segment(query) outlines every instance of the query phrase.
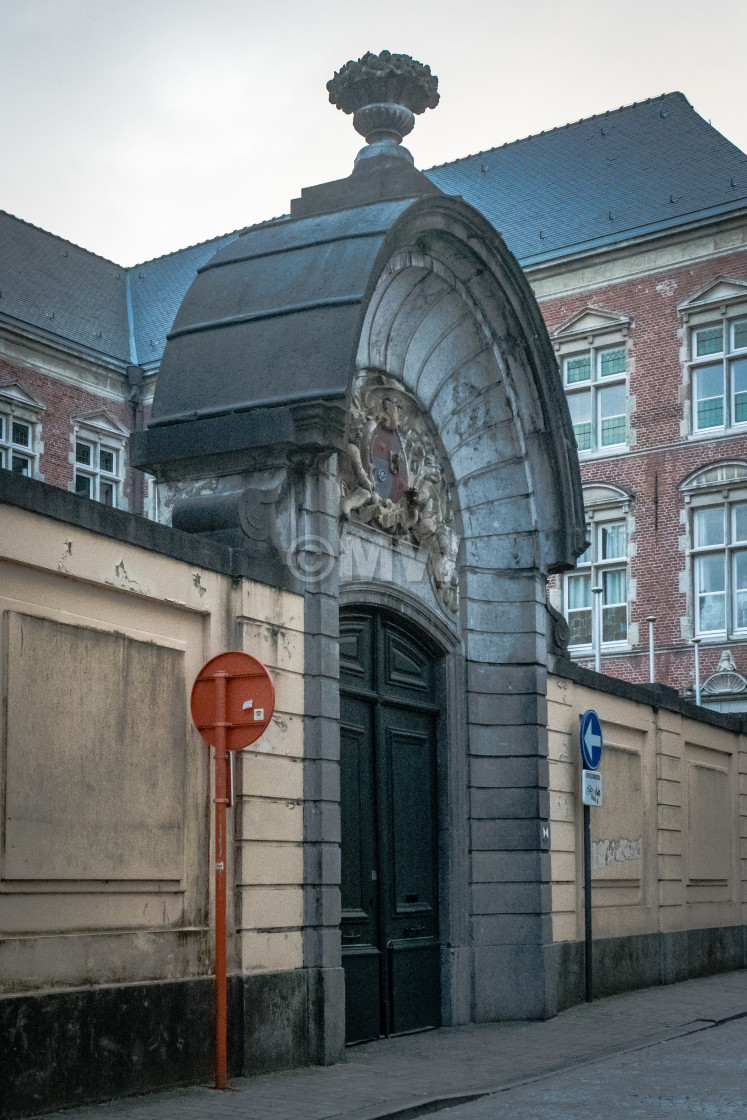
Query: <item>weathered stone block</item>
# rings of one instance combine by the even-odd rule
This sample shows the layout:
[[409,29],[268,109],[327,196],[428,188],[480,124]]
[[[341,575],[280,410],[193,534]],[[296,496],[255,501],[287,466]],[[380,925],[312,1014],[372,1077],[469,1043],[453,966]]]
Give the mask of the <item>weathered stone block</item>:
[[340,806],[338,802],[326,801],[307,801],[303,808],[303,838],[307,843],[312,842],[340,843],[341,839],[340,818]]
[[482,724],[503,726],[532,724],[547,725],[547,702],[545,697],[529,693],[517,696],[493,695],[470,693],[468,701],[469,720],[471,724]]
[[529,665],[544,665],[547,657],[547,645],[545,636],[536,634],[490,634],[466,631],[464,636],[468,659],[477,662],[500,663],[504,662]]
[[474,952],[475,986],[475,1022],[486,1022],[498,1020],[545,1018],[548,1013],[545,986],[545,963],[542,945],[515,945],[500,946],[476,946]]
[[473,915],[517,914],[542,914],[549,913],[551,908],[551,887],[549,883],[537,882],[526,883],[475,884],[471,887],[472,907]]
[[518,850],[531,851],[541,848],[541,821],[512,820],[498,821],[478,820],[471,823],[471,841],[473,850],[493,851],[498,850],[503,851]]
[[470,763],[470,780],[472,787],[504,788],[508,787],[517,788],[537,787],[548,788],[549,774],[547,759],[522,757],[514,758],[472,758]]
[[340,763],[324,759],[314,759],[303,762],[303,784],[304,796],[307,801],[339,802],[340,792]]
[[532,757],[547,757],[547,735],[544,728],[532,725],[521,727],[515,725],[507,727],[469,724],[469,751],[471,755],[499,757],[517,757],[522,755]]
[[549,913],[545,915],[537,914],[475,916],[471,921],[473,941],[476,946],[518,944],[523,946],[531,943],[542,944],[551,939],[551,918]]
[[537,881],[548,881],[550,877],[550,853],[539,851],[513,851],[509,852],[493,851],[489,852],[475,851],[472,855],[472,883],[499,883]]
[[540,817],[547,818],[549,814],[549,796],[548,791],[528,788],[518,788],[482,789],[472,789],[470,796],[471,815],[473,819],[532,818]]
[[547,691],[547,676],[535,667],[519,665],[492,665],[470,662],[468,666],[467,687],[470,692],[501,695],[513,695],[529,693],[545,695]]

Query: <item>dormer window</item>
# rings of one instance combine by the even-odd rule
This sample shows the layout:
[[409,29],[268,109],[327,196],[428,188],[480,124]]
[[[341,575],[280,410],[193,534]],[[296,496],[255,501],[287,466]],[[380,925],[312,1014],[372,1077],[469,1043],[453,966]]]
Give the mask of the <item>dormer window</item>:
[[627,399],[628,350],[626,341],[628,321],[622,317],[590,308],[554,333],[553,339],[561,367],[564,387],[580,458],[585,458],[597,454],[624,450],[628,445]]

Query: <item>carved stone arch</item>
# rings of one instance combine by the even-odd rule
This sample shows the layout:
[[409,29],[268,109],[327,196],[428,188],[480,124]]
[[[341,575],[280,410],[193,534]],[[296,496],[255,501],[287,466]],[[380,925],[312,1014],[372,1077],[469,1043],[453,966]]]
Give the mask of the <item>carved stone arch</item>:
[[[357,354],[357,367],[379,368],[400,379],[413,392],[434,424],[450,465],[461,511],[470,511],[464,520],[464,566],[483,567],[485,548],[492,550],[491,567],[534,568],[545,574],[571,567],[584,546],[583,508],[572,431],[549,337],[526,279],[499,236],[481,216],[458,200],[442,198],[416,203],[396,222],[383,246],[373,273]],[[511,506],[513,522],[502,517],[496,531],[499,501]],[[476,543],[491,537],[491,546]]]
[[[470,791],[465,832],[478,875],[511,879],[495,890],[502,898],[471,918],[470,938],[453,942],[463,979],[454,985],[453,1006],[477,1020],[550,1015],[558,1008],[559,962],[548,937],[548,903],[542,888],[549,875],[549,775],[547,729],[547,574],[571,567],[585,546],[585,521],[575,441],[551,343],[529,285],[496,231],[460,199],[430,198],[411,205],[393,225],[379,251],[363,306],[352,384],[372,369],[402,386],[428,420],[452,490],[455,524],[459,537],[459,632],[464,648],[464,681],[455,691],[464,706],[462,735],[469,761]],[[519,888],[526,923],[505,921],[504,898]]]
[[688,474],[680,484],[680,491],[687,496],[700,492],[727,490],[732,487],[747,485],[747,462],[740,460],[725,460],[699,467]]
[[358,606],[367,606],[390,611],[412,622],[437,653],[444,655],[459,652],[461,644],[458,636],[450,626],[424,603],[420,597],[399,586],[395,587],[384,581],[373,579],[352,584],[341,584],[339,595],[340,610]]
[[604,482],[587,481],[583,483],[582,491],[585,510],[603,508],[619,506],[622,511],[626,512],[634,497],[632,493],[621,487]]

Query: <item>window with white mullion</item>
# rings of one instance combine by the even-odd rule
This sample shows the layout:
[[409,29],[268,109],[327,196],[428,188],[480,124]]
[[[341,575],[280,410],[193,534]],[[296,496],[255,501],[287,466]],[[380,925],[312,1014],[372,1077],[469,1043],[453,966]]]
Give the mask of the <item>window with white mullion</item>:
[[117,469],[120,449],[104,445],[95,439],[75,438],[75,487],[76,493],[111,506],[118,506],[119,475]]
[[597,401],[599,413],[597,430],[598,434],[598,442],[601,447],[617,446],[625,443],[625,433],[626,419],[625,415],[626,401],[625,384],[617,384],[611,386],[607,386],[597,391]]
[[695,559],[695,577],[697,612],[697,628],[699,634],[712,634],[726,632],[726,551],[698,555]]
[[601,570],[602,600],[602,644],[624,642],[627,638],[627,589],[626,571],[624,567]]
[[747,631],[747,502],[742,501],[695,509],[693,513],[693,567],[696,631],[699,635],[721,637],[734,633]]
[[565,612],[569,627],[569,647],[591,646],[593,642],[592,587],[601,587],[601,646],[618,645],[627,641],[627,538],[625,520],[594,523],[586,528],[591,545],[577,562],[579,570],[566,576],[565,591],[566,595]]
[[592,427],[591,404],[591,391],[569,393],[567,398],[574,432],[579,452],[592,450]]
[[562,361],[564,385],[579,453],[592,452],[625,446],[627,441],[626,402],[626,350],[623,345],[603,347],[593,346],[588,350],[564,356]]
[[733,614],[732,624],[735,631],[747,631],[747,549],[733,550],[732,557]]
[[566,615],[569,627],[569,646],[577,646],[590,645],[592,641],[592,627],[591,576],[589,572],[570,575],[566,577],[566,588],[567,604]]
[[34,457],[33,450],[33,428],[32,424],[16,418],[12,413],[0,413],[0,466],[15,473],[29,476],[33,474]]
[[693,328],[691,334],[691,360],[693,395],[693,427],[696,432],[747,424],[747,319],[742,318]]
[[732,397],[731,404],[731,415],[734,424],[747,423],[747,357],[733,359],[730,363],[730,381]]
[[702,430],[718,427],[723,427],[725,423],[725,413],[724,374],[723,363],[716,365],[708,365],[697,368],[694,373],[695,407],[695,421],[697,430]]

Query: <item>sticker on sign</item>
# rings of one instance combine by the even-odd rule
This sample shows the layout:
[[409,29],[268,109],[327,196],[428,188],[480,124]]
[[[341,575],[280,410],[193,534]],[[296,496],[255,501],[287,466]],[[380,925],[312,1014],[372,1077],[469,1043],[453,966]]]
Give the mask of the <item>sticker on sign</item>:
[[213,658],[205,665],[196,678],[191,695],[191,712],[197,729],[205,740],[215,746],[218,728],[225,728],[225,750],[239,750],[255,742],[264,732],[272,717],[274,709],[274,685],[268,669],[258,660],[242,651],[227,651]]

